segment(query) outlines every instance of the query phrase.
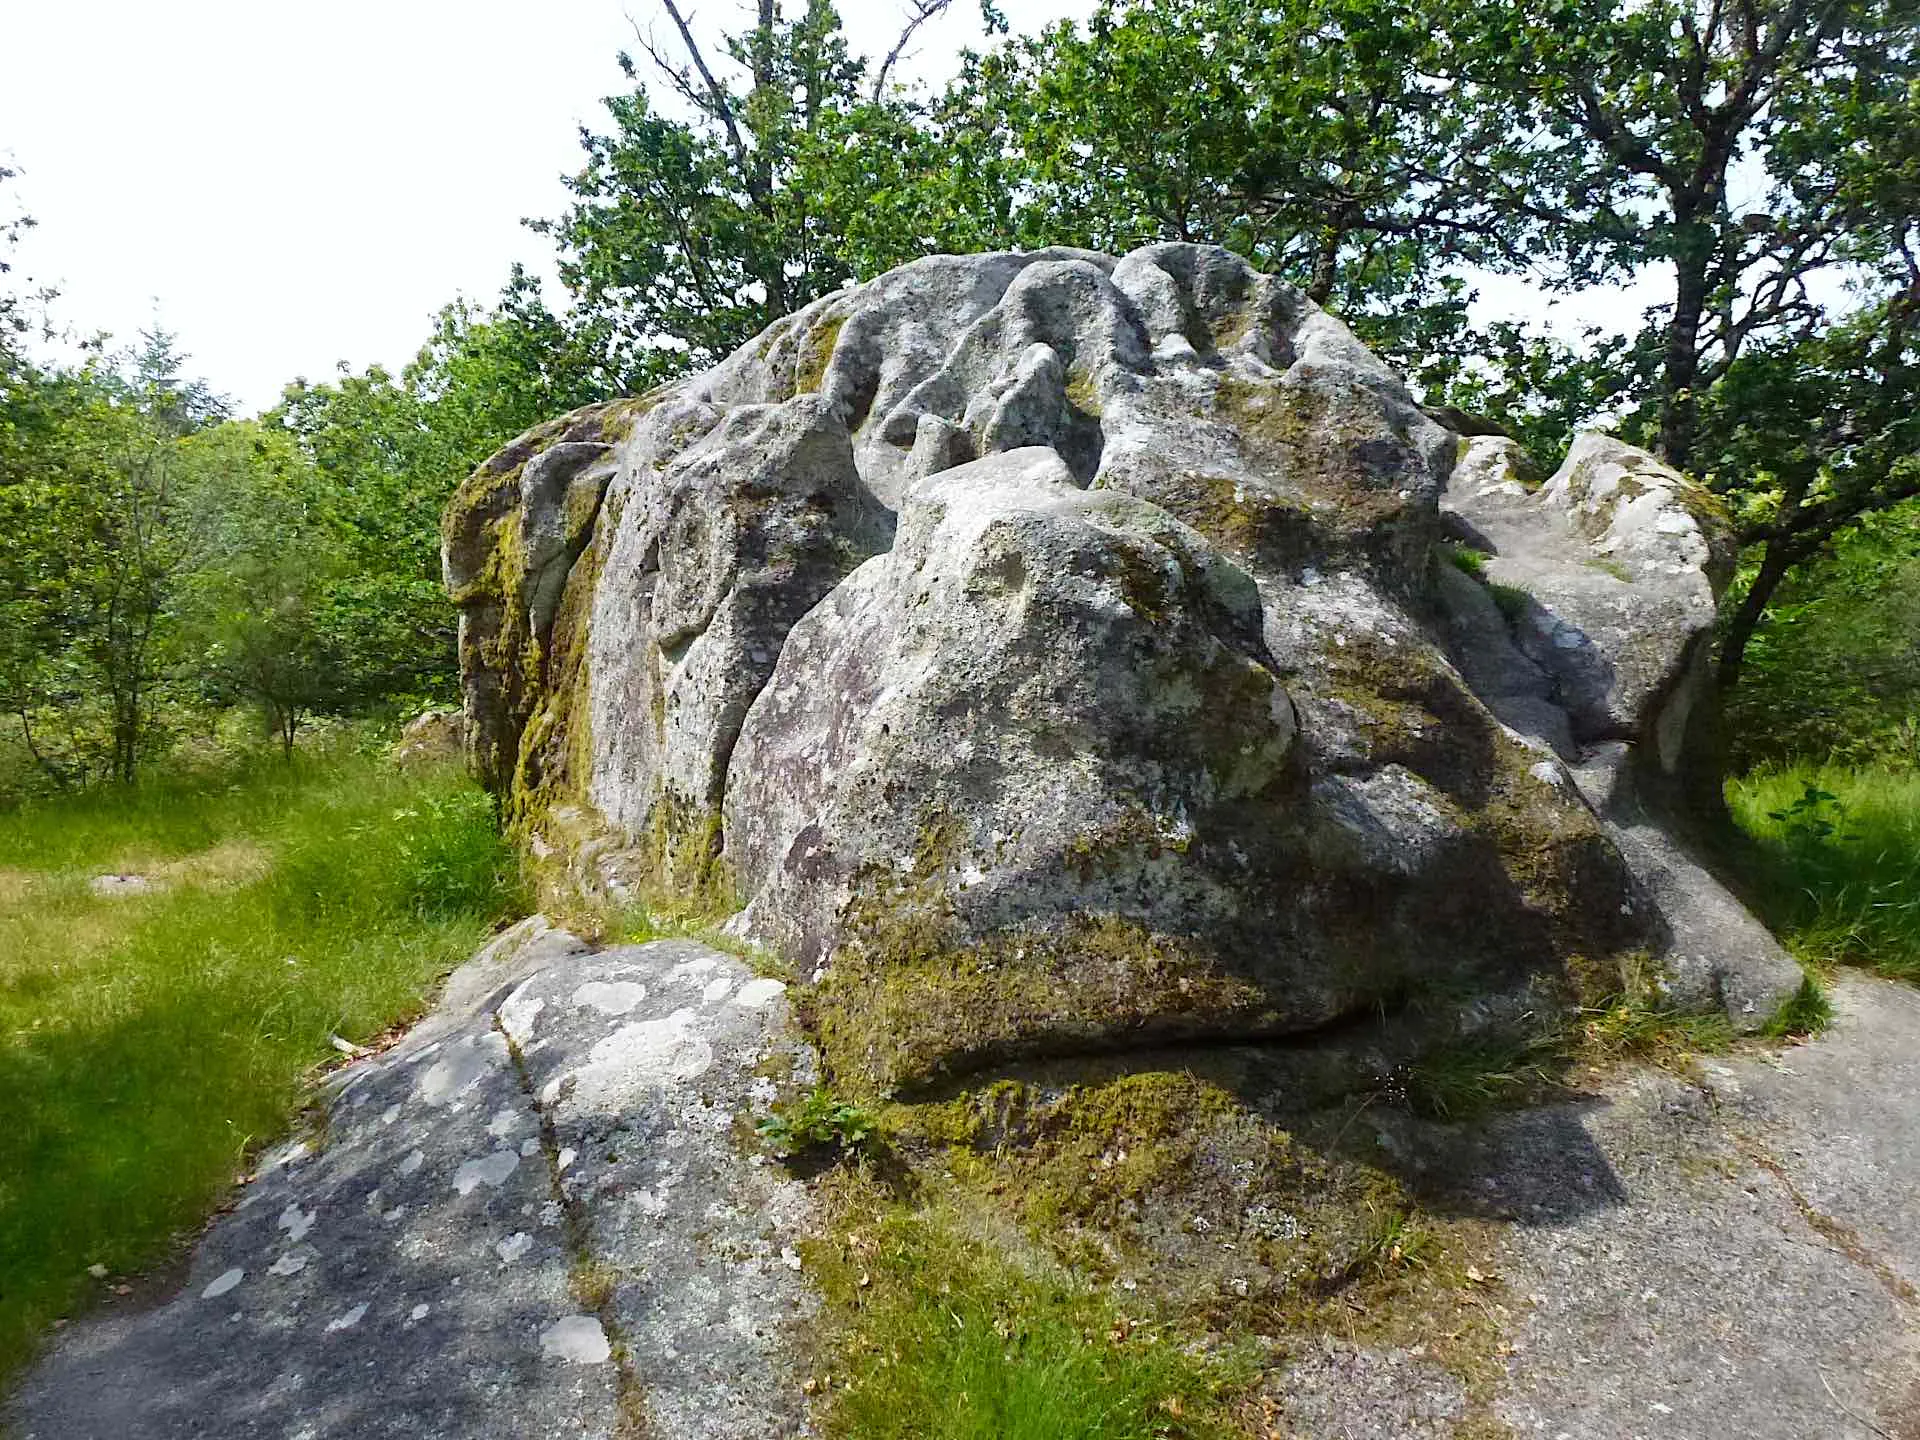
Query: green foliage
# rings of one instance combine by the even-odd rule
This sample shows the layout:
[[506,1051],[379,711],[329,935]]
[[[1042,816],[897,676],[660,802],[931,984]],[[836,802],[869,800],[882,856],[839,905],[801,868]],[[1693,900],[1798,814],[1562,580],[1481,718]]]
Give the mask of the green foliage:
[[[0,1159],[0,1375],[23,1363],[45,1326],[90,1295],[89,1264],[126,1276],[166,1259],[180,1238],[193,1233],[258,1147],[281,1133],[307,1097],[312,1070],[332,1057],[330,1034],[365,1042],[418,1011],[430,986],[516,907],[512,859],[494,833],[486,797],[449,774],[404,773],[344,754],[289,767],[276,762],[191,781],[158,776],[151,786],[45,801],[0,816],[0,895],[0,1091],[10,1097]],[[158,888],[144,895],[103,899],[88,890],[90,875],[131,870],[152,877]]]
[[[560,274],[577,299],[577,324],[623,388],[635,393],[679,371],[714,363],[779,317],[844,283],[935,250],[980,248],[960,208],[941,196],[951,159],[920,107],[900,91],[867,90],[867,67],[848,51],[837,13],[827,0],[813,0],[790,20],[766,4],[756,25],[723,39],[723,53],[711,63],[684,24],[674,53],[647,45],[652,74],[691,120],[670,118],[645,84],[605,102],[612,133],[583,133],[587,164],[568,184],[576,201],[562,217],[534,224],[561,249]],[[623,54],[622,67],[637,83],[640,67]]]
[[760,1136],[776,1153],[785,1156],[811,1149],[828,1147],[848,1151],[859,1150],[874,1136],[878,1118],[869,1108],[838,1098],[829,1088],[821,1085],[796,1100],[774,1106],[756,1127]]
[[942,104],[956,119],[948,137],[969,156],[968,171],[1004,189],[997,206],[1010,239],[1022,245],[1073,244],[1119,252],[1161,238],[1219,243],[1296,282],[1314,299],[1330,304],[1386,353],[1436,379],[1450,373],[1461,353],[1466,295],[1459,264],[1514,265],[1526,258],[1524,226],[1500,224],[1492,192],[1453,182],[1464,157],[1484,145],[1463,93],[1429,82],[1442,67],[1446,44],[1428,15],[1368,0],[1292,0],[1279,6],[1237,0],[1106,0],[1083,27],[1070,22],[973,58]]
[[1439,1238],[1416,1217],[1398,1208],[1375,1206],[1371,1212],[1370,1224],[1358,1256],[1359,1264],[1380,1276],[1402,1269],[1424,1269],[1433,1263],[1440,1250]]
[[1518,622],[1526,613],[1534,598],[1524,587],[1494,582],[1489,584],[1489,593],[1504,617],[1511,623]]
[[1733,1044],[1735,1034],[1724,1012],[1694,1014],[1672,1010],[1660,1002],[1655,992],[1638,987],[1582,1012],[1580,1037],[1584,1055],[1594,1059],[1609,1060],[1632,1058],[1670,1064],[1687,1062],[1693,1055],[1725,1052]]
[[1445,552],[1447,560],[1463,573],[1475,578],[1484,580],[1486,563],[1490,556],[1485,552],[1462,545],[1448,545]]
[[1153,1326],[1134,1327],[1111,1299],[1052,1267],[1025,1268],[971,1232],[959,1213],[882,1204],[862,1220],[849,1245],[811,1255],[835,1312],[852,1325],[834,1366],[835,1386],[826,1408],[828,1433],[844,1440],[1142,1440],[1152,1437],[1223,1437],[1236,1432],[1224,1421],[1222,1400],[1244,1377],[1229,1359],[1193,1354]]
[[[1893,0],[1860,0],[1820,7],[1780,0],[1744,7],[1702,7],[1686,0],[1626,5],[1614,0],[1531,0],[1519,5],[1465,9],[1446,25],[1456,82],[1470,88],[1489,146],[1466,157],[1459,180],[1503,196],[1499,209],[1547,225],[1558,282],[1570,288],[1656,266],[1673,279],[1672,303],[1649,317],[1647,386],[1632,398],[1657,409],[1658,446],[1678,466],[1692,462],[1700,399],[1751,343],[1770,335],[1808,333],[1822,318],[1802,284],[1808,274],[1840,264],[1862,263],[1905,285],[1898,247],[1910,240],[1915,207],[1884,211],[1886,200],[1911,198],[1910,158],[1920,124],[1908,82],[1920,17]],[[1734,186],[1736,165],[1752,174]]]
[[1727,703],[1736,768],[1789,764],[1799,757],[1909,769],[1920,764],[1920,618],[1920,505],[1910,502],[1899,509],[1866,519],[1839,540],[1830,556],[1808,563],[1777,590],[1746,650],[1742,678]]
[[1752,896],[1803,961],[1815,964],[1848,963],[1864,965],[1886,975],[1920,983],[1920,772],[1872,766],[1851,768],[1802,764],[1757,772],[1730,783],[1727,797],[1737,821],[1755,843],[1757,870]]
[[1809,1037],[1821,1033],[1833,1020],[1833,1008],[1824,988],[1816,976],[1809,974],[1796,991],[1769,1020],[1762,1033],[1770,1038],[1780,1039]]
[[1416,1114],[1442,1121],[1468,1121],[1499,1108],[1554,1094],[1568,1059],[1564,1036],[1556,1029],[1537,1034],[1495,1034],[1437,1046],[1397,1073],[1389,1084],[1390,1093]]
[[[141,348],[70,370],[43,371],[21,364],[0,375],[0,523],[9,526],[10,552],[0,571],[0,702],[12,713],[49,779],[60,785],[101,775],[129,784],[155,739],[154,720],[180,635],[172,605],[178,580],[197,562],[192,486],[181,449],[194,434],[220,419],[223,402],[181,372],[184,360],[165,331],[147,335]],[[33,738],[35,720],[51,720],[58,734],[46,749]]]

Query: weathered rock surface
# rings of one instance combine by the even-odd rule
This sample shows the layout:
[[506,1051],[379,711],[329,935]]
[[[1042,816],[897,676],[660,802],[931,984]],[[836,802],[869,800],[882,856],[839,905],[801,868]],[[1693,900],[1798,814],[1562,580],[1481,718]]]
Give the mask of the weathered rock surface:
[[754,1156],[750,1125],[772,1100],[775,1075],[805,1081],[814,1062],[786,1030],[783,985],[753,975],[735,958],[686,941],[668,941],[596,952],[537,918],[518,927],[457,973],[437,1011],[395,1048],[338,1072],[321,1140],[283,1149],[205,1236],[179,1294],[155,1310],[89,1319],[67,1330],[3,1413],[23,1440],[321,1440],[372,1437],[607,1437],[639,1433],[726,1440],[768,1440],[811,1433],[787,1352],[815,1306],[791,1248],[808,1216],[804,1188]]
[[1438,1190],[1469,1210],[1505,1221],[1498,1263],[1509,1353],[1495,1411],[1520,1435],[1570,1435],[1582,1440],[1847,1437],[1920,1435],[1920,1135],[1909,1100],[1920,1080],[1920,993],[1886,982],[1852,977],[1835,986],[1836,1025],[1818,1040],[1775,1056],[1707,1061],[1697,1083],[1649,1072],[1624,1077],[1586,1103],[1511,1114],[1482,1131],[1444,1136],[1421,1156]]
[[409,721],[389,751],[391,760],[399,766],[424,765],[454,762],[461,758],[464,748],[464,724],[460,710],[433,707],[424,710]]
[[[1540,492],[1509,476],[1511,441],[1463,441],[1416,407],[1401,381],[1300,293],[1217,248],[1161,244],[1117,260],[1073,251],[930,258],[815,302],[704,375],[534,431],[478,471],[448,515],[447,572],[461,610],[470,735],[478,767],[534,847],[593,852],[593,873],[677,879],[724,863],[746,904],[744,928],[820,977],[818,1014],[836,1065],[884,1088],[995,1060],[1188,1036],[1294,1033],[1407,999],[1604,987],[1629,956],[1680,951],[1674,995],[1758,1027],[1799,980],[1778,950],[1664,909],[1679,893],[1573,777],[1605,745],[1656,838],[1663,820],[1632,774],[1682,772],[1726,540],[1714,512],[1681,477],[1614,441],[1588,436]],[[1527,591],[1519,608],[1445,561],[1448,533],[1478,536],[1492,580]]]
[[[1429,1328],[1356,1315],[1355,1335],[1307,1337],[1264,1383],[1278,1432],[1302,1440],[1459,1440],[1493,1434],[1578,1440],[1797,1440],[1920,1436],[1920,1132],[1907,1099],[1920,1078],[1920,993],[1885,982],[1848,976],[1834,986],[1834,1028],[1802,1047],[1708,1059],[1689,1077],[1646,1068],[1616,1070],[1578,1098],[1459,1126],[1425,1123],[1381,1108],[1343,1132],[1352,1152],[1371,1150],[1422,1195],[1429,1214],[1463,1227],[1455,1241],[1471,1259],[1466,1320]],[[1463,1367],[1460,1342],[1476,1347]]]

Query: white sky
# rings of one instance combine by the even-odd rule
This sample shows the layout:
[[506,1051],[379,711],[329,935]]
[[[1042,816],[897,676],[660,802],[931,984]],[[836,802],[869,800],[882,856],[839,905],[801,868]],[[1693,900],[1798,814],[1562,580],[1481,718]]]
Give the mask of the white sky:
[[[0,0],[0,53],[7,57],[0,97],[0,161],[22,171],[13,196],[39,222],[19,249],[15,275],[60,289],[54,320],[81,332],[107,329],[123,344],[156,318],[180,335],[194,369],[249,410],[272,405],[287,380],[330,376],[337,362],[403,364],[426,337],[432,314],[458,292],[490,301],[516,258],[548,270],[551,242],[522,228],[521,217],[559,214],[568,199],[559,178],[580,168],[579,124],[604,129],[600,98],[628,88],[614,57],[634,44],[629,17],[673,38],[658,0],[332,0],[316,5],[269,0]],[[942,79],[980,33],[974,0],[957,0],[952,14],[921,30],[907,74]],[[853,47],[883,53],[897,36],[903,0],[841,0],[840,9]],[[1092,10],[1091,0],[1015,0],[1003,7],[1023,28]],[[740,18],[739,0],[694,0],[702,30]]]
[[[579,125],[603,128],[600,98],[627,88],[614,56],[633,45],[632,19],[672,39],[659,0],[333,0],[318,6],[263,0],[0,0],[0,53],[8,57],[0,101],[0,160],[22,171],[12,197],[40,222],[19,249],[15,276],[60,289],[54,320],[80,333],[107,330],[122,344],[156,319],[179,334],[192,368],[249,411],[272,405],[287,380],[330,376],[338,363],[403,365],[426,337],[432,313],[458,293],[490,301],[516,258],[550,274],[551,242],[522,228],[522,217],[557,215],[568,201],[560,177],[580,168]],[[1488,277],[1482,311],[1626,327],[1657,294],[1586,295],[1548,310],[1524,277]],[[921,31],[903,77],[941,81],[980,34],[975,0],[956,0],[952,13]],[[905,0],[839,0],[853,47],[883,53],[897,34]],[[1092,11],[1092,0],[1007,0],[1002,9],[1023,29]],[[741,0],[695,0],[696,24],[708,33],[743,16]]]

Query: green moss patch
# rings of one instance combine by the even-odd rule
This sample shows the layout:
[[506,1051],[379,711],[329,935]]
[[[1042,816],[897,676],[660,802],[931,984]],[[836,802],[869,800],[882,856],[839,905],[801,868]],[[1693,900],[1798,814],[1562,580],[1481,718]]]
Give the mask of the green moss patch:
[[821,393],[840,333],[846,322],[846,315],[835,315],[815,326],[807,336],[804,348],[796,365],[794,395]]
[[[1392,1178],[1293,1135],[1210,1076],[1189,1069],[1128,1069],[1118,1060],[1071,1078],[994,1081],[943,1101],[887,1107],[880,1119],[888,1159],[865,1158],[825,1177],[827,1231],[804,1255],[828,1302],[814,1384],[826,1397],[827,1433],[849,1440],[910,1435],[1268,1436],[1284,1412],[1285,1366],[1328,1333],[1401,1344],[1396,1317],[1411,1309],[1433,1328],[1421,1338],[1434,1358],[1477,1390],[1499,1336],[1485,1302],[1492,1266],[1478,1228],[1425,1215]],[[1329,1114],[1315,1128],[1338,1134],[1341,1117]],[[1074,1400],[1063,1410],[1039,1403],[1045,1395]]]
[[1024,1055],[1141,1042],[1158,1035],[1272,1028],[1277,1020],[1260,988],[1228,972],[1190,941],[1155,933],[1136,922],[1109,914],[1074,914],[1048,924],[1000,932],[971,944],[955,944],[951,915],[936,898],[921,896],[857,910],[830,976],[806,998],[820,1041],[842,1081],[877,1094]]

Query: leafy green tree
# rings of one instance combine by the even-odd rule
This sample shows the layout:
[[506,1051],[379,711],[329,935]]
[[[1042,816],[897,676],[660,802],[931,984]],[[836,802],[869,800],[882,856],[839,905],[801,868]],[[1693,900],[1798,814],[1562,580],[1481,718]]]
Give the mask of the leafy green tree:
[[181,457],[180,441],[223,417],[226,403],[202,382],[186,376],[175,336],[156,328],[105,380],[114,400],[99,418],[108,461],[97,477],[89,518],[93,533],[79,577],[88,608],[79,641],[108,702],[111,744],[110,775],[122,784],[134,784],[148,741],[156,693],[167,674],[175,633],[173,603],[179,582],[195,566],[200,539]]
[[[183,438],[218,417],[222,403],[201,384],[185,377],[174,337],[156,330],[132,353],[72,369],[41,370],[23,362],[13,367],[0,388],[0,514],[10,541],[0,575],[0,690],[21,726],[23,739],[50,778],[83,778],[96,769],[123,783],[133,783],[150,741],[155,704],[170,668],[175,630],[172,606],[179,581],[194,565],[196,542],[178,449]],[[33,738],[37,717],[65,735],[60,760]],[[97,714],[102,734],[98,757],[88,726]]]
[[808,0],[798,18],[783,18],[777,0],[758,0],[753,26],[725,38],[718,60],[708,57],[676,0],[661,0],[676,39],[638,38],[659,95],[650,91],[633,56],[619,57],[635,90],[606,100],[611,133],[581,132],[587,163],[568,183],[576,202],[558,219],[532,222],[560,248],[560,275],[576,299],[576,325],[606,354],[619,388],[636,392],[684,369],[714,363],[774,320],[848,281],[943,247],[937,188],[920,184],[948,158],[920,123],[919,105],[888,82],[892,66],[919,25],[946,9],[951,0],[918,0],[898,43],[874,73],[848,47],[830,0]]
[[79,649],[92,617],[91,556],[98,531],[94,523],[94,501],[109,460],[102,438],[115,421],[107,393],[89,372],[42,372],[21,360],[0,375],[0,529],[9,539],[0,549],[0,703],[18,725],[23,745],[49,780],[59,786],[85,781],[90,766],[83,721],[95,693]]
[[257,704],[290,759],[302,721],[315,712],[344,713],[363,698],[354,658],[335,619],[332,588],[346,573],[344,552],[315,468],[288,432],[252,421],[234,421],[188,439],[183,459],[193,476],[193,503],[206,541],[196,569],[184,585],[179,608],[190,646],[190,664],[201,695],[219,705],[242,697]]
[[1803,339],[1784,338],[1747,349],[1709,391],[1701,416],[1701,455],[1714,465],[1705,478],[1731,502],[1740,538],[1753,560],[1739,601],[1727,618],[1718,673],[1723,690],[1731,690],[1741,678],[1748,646],[1781,585],[1796,568],[1832,553],[1835,542],[1872,516],[1920,495],[1920,288]]
[[1673,299],[1650,317],[1641,384],[1653,411],[1651,439],[1672,464],[1693,464],[1702,398],[1752,344],[1783,333],[1804,340],[1825,319],[1808,281],[1818,272],[1848,265],[1884,273],[1897,264],[1914,216],[1916,97],[1912,82],[1920,15],[1907,0],[1634,0],[1524,0],[1517,5],[1464,7],[1443,26],[1450,82],[1482,117],[1474,132],[1494,142],[1459,155],[1456,174],[1517,226],[1540,226],[1560,284],[1572,289],[1657,267],[1671,278]]
[[1220,243],[1293,280],[1403,362],[1439,380],[1451,371],[1465,323],[1463,265],[1517,266],[1542,241],[1529,221],[1498,209],[1480,187],[1460,179],[1463,158],[1489,146],[1488,118],[1436,78],[1447,56],[1429,16],[1379,0],[1104,0],[1084,27],[1070,22],[971,59],[946,102],[952,144],[997,162],[965,168],[1002,192],[1011,238],[1024,245],[1070,243],[1117,251],[1162,238]]
[[299,620],[326,633],[331,664],[351,692],[366,703],[387,695],[445,697],[455,684],[455,616],[440,581],[439,516],[461,478],[513,436],[546,418],[608,395],[610,380],[599,354],[545,306],[534,278],[516,267],[497,304],[487,310],[461,300],[443,308],[424,347],[398,377],[380,366],[320,383],[294,381],[262,423],[291,441],[312,468],[316,490],[309,502],[322,518],[330,556],[321,593]]
[[1746,645],[1743,678],[1728,700],[1736,762],[1744,766],[1814,756],[1852,763],[1883,762],[1920,766],[1920,621],[1920,501],[1868,516],[1834,543],[1831,553],[1806,563],[1780,585],[1769,606],[1767,621]]

